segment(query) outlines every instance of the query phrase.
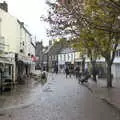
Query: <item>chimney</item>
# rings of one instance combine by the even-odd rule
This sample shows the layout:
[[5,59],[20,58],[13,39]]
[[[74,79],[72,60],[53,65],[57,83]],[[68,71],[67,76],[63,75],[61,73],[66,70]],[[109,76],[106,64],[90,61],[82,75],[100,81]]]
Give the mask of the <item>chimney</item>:
[[8,5],[5,1],[2,3],[0,3],[0,8],[6,12],[8,12]]

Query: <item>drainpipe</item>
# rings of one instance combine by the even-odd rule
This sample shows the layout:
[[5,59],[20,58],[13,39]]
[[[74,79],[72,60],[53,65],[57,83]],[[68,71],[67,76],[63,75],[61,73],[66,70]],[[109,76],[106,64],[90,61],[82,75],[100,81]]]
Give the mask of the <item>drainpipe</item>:
[[0,16],[0,38],[2,36],[1,29],[1,24],[2,20]]

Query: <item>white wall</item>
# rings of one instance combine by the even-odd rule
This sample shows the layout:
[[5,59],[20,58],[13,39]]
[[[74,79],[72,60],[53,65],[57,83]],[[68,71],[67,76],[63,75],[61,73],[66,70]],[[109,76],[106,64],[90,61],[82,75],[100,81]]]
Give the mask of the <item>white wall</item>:
[[9,14],[10,13],[4,12],[4,11],[0,9],[0,18],[2,19],[1,26],[1,35],[5,37],[5,44],[6,44],[5,48],[5,52],[18,52],[19,50],[20,45],[19,42],[20,44],[19,30],[19,26],[17,22],[17,19]]
[[[72,53],[64,53],[66,54],[62,53],[64,54],[59,54],[58,57],[58,64],[60,65],[61,64],[65,64],[65,62],[69,62],[74,63],[74,60],[75,56],[74,52],[70,52]],[[64,56],[65,56],[65,57],[64,58]]]
[[[1,33],[1,37],[2,35],[5,39],[5,44],[6,44],[4,52],[10,53],[9,52],[16,54],[14,53],[18,53],[19,56],[22,56],[21,59],[22,60],[25,62],[29,62],[27,63],[32,64],[32,70],[34,70],[34,63],[32,61],[31,56],[28,56],[28,53],[32,54],[30,55],[35,55],[35,49],[31,43],[31,36],[25,29],[18,21],[18,19],[11,15],[7,12],[4,11],[0,9],[0,17],[2,20],[0,27]],[[20,52],[20,49],[23,49],[23,53]],[[24,41],[24,46],[23,44]]]

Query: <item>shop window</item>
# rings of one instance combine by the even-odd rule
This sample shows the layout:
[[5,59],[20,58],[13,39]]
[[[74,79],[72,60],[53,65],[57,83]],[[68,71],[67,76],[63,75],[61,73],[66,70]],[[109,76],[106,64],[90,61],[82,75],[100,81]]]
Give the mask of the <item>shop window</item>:
[[9,74],[10,76],[12,71],[11,70],[11,66],[9,66]]
[[120,50],[117,50],[116,53],[116,57],[120,57]]
[[120,58],[120,50],[118,50],[118,54]]

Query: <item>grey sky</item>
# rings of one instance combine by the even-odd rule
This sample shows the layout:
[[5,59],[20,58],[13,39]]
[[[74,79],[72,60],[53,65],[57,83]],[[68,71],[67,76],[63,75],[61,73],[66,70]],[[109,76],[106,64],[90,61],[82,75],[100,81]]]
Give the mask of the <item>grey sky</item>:
[[22,21],[25,22],[25,23],[29,29],[31,33],[35,36],[36,34],[36,39],[40,41],[41,40],[43,40],[43,44],[46,45],[48,44],[48,38],[46,36],[46,29],[48,26],[49,25],[45,23],[40,21],[40,16],[44,14],[47,15],[47,8],[48,8],[46,4],[45,3],[46,0],[4,0],[8,3],[9,11],[10,14],[16,17]]

